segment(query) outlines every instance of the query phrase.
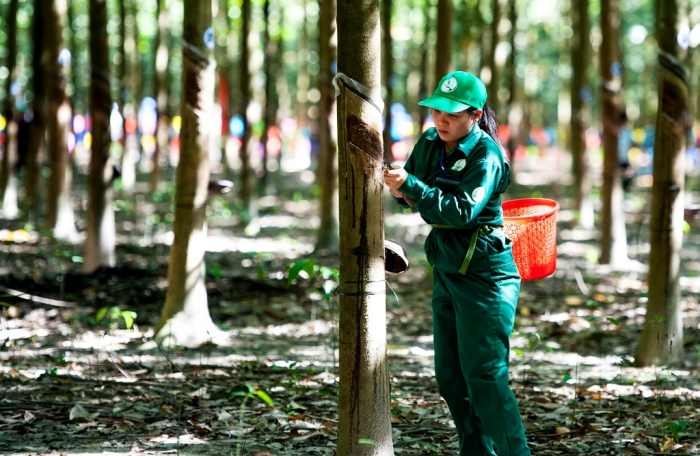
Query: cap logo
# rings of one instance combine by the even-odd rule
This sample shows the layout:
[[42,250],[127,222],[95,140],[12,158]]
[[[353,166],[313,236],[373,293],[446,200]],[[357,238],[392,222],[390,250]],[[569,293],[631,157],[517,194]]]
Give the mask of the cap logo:
[[446,93],[450,93],[454,91],[457,87],[458,83],[456,78],[455,77],[451,77],[447,79],[441,84],[441,91]]

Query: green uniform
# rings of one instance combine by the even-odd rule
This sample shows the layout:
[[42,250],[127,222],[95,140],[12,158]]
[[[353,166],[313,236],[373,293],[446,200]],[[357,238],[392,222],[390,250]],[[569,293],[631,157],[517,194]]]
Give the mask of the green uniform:
[[515,456],[530,455],[516,399],[508,385],[509,337],[512,331],[520,289],[520,278],[512,256],[511,243],[499,227],[503,224],[501,197],[509,182],[509,166],[501,149],[489,135],[475,126],[458,144],[452,153],[446,154],[445,145],[433,127],[420,137],[405,166],[408,176],[400,191],[414,203],[414,207],[426,222],[434,226],[425,242],[426,257],[433,268],[433,323],[436,376],[440,392],[447,403],[457,428],[462,456],[480,456],[484,455]]

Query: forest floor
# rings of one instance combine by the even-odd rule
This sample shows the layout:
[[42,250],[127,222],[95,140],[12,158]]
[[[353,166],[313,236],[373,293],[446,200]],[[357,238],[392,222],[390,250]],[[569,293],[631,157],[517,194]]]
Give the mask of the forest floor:
[[[332,258],[313,257],[315,205],[299,197],[285,202],[269,197],[259,200],[260,218],[255,233],[233,227],[224,203],[213,201],[210,234],[213,246],[207,254],[209,304],[214,321],[230,335],[230,345],[168,350],[154,345],[152,330],[164,302],[168,254],[167,237],[152,220],[168,210],[166,205],[135,216],[121,205],[118,265],[89,276],[79,274],[80,247],[53,242],[19,229],[5,231],[0,254],[0,453],[17,455],[168,454],[230,455],[332,455],[336,442],[337,410],[337,303],[322,293],[323,282],[314,276],[289,283],[287,273],[294,260],[309,259],[319,266],[337,267]],[[596,266],[597,245],[595,232],[572,228],[570,206],[559,184],[537,190],[560,201],[558,270],[551,278],[523,284],[516,330],[512,336],[511,377],[534,455],[700,455],[700,309],[700,224],[693,220],[684,241],[682,289],[685,333],[685,360],[674,365],[637,369],[632,362],[644,317],[646,297],[646,196],[628,196],[630,260],[624,269]],[[388,357],[395,455],[457,455],[455,432],[434,380],[430,306],[430,276],[421,251],[426,228],[415,215],[403,214],[387,202],[386,236],[404,243],[412,265],[407,273],[387,278]],[[136,313],[133,329],[124,329],[124,323],[133,317]],[[533,195],[532,186],[513,191]],[[131,198],[138,205],[146,199],[142,195]]]

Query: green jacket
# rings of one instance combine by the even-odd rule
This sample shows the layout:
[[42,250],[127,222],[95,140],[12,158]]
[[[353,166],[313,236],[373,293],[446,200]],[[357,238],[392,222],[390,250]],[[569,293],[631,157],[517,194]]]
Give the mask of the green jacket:
[[[448,156],[444,153],[445,147],[435,128],[428,129],[421,135],[405,165],[408,177],[399,190],[416,204],[414,208],[428,224],[433,226],[425,245],[427,258],[432,266],[448,271],[464,273],[468,270],[497,267],[500,260],[512,263],[510,242],[498,227],[503,225],[501,195],[506,189],[510,181],[510,168],[503,151],[493,139],[476,125],[458,144],[454,151]],[[496,258],[501,253],[504,258]]]

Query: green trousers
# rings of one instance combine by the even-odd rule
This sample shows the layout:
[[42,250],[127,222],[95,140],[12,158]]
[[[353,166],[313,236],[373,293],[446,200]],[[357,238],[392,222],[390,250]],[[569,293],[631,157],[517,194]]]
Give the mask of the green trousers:
[[446,400],[458,433],[461,456],[527,456],[531,454],[528,447],[517,401],[508,384],[509,338],[514,326],[515,312],[520,290],[520,280],[515,269],[506,264],[506,271],[494,270],[465,274],[443,272],[436,268],[433,271],[433,324],[436,378],[441,396]]

